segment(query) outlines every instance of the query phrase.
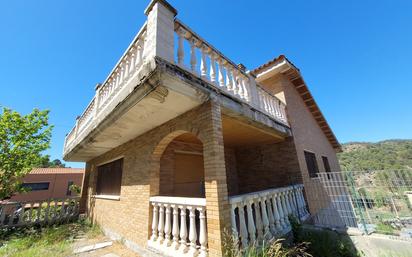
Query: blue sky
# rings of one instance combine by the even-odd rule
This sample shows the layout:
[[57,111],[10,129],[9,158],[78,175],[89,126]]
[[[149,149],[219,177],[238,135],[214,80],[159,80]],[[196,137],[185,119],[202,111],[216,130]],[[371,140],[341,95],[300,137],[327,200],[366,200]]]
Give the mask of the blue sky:
[[[357,141],[376,141],[393,138],[412,138],[411,98],[412,94],[412,1],[281,1],[231,1],[207,0],[197,1],[169,0],[179,12],[178,17],[235,62],[244,64],[249,70],[283,53],[300,69],[309,87],[340,142]],[[28,113],[35,107],[51,110],[50,121],[55,125],[51,148],[47,153],[54,158],[61,158],[64,137],[74,124],[75,117],[81,113],[93,96],[95,83],[103,81],[146,19],[143,12],[149,1],[70,0],[4,1],[0,2],[0,105],[14,109],[22,113]],[[68,163],[75,168],[84,164]]]

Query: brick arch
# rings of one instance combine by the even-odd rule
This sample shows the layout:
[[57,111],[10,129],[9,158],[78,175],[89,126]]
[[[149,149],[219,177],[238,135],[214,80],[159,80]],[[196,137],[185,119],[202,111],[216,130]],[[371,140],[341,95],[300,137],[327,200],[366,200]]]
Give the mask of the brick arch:
[[194,129],[195,130],[189,129],[179,129],[171,132],[162,138],[160,140],[153,149],[150,160],[150,196],[159,195],[160,175],[160,161],[163,154],[169,144],[176,138],[181,135],[188,133],[193,135],[197,137],[203,144],[203,139],[202,141],[201,135],[198,130]]

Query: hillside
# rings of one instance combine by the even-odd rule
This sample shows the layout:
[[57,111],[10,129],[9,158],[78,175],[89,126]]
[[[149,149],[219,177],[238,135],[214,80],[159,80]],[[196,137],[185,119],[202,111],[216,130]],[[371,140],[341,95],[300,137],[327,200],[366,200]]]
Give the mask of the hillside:
[[385,140],[377,143],[357,142],[353,142],[342,144],[343,153],[338,154],[338,156],[342,170],[360,171],[361,170],[384,170],[407,169],[412,169],[412,140]]

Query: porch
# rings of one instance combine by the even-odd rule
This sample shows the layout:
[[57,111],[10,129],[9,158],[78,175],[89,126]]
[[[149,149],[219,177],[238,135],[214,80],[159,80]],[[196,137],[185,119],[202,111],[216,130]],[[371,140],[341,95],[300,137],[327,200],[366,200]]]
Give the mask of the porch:
[[[220,185],[228,196],[227,203],[219,213],[229,213],[229,219],[220,222],[231,222],[226,227],[228,232],[232,232],[242,247],[287,234],[291,229],[288,216],[293,215],[300,221],[306,220],[309,215],[306,204],[303,186],[293,142],[288,138],[283,138],[246,124],[222,113],[221,119],[224,150],[225,179],[226,183]],[[180,134],[170,141],[161,153],[159,167],[158,194],[150,196],[151,213],[150,220],[150,235],[147,244],[150,249],[163,255],[174,256],[207,256],[209,236],[208,229],[208,216],[209,206],[208,202],[225,201],[224,199],[216,199],[216,195],[206,195],[206,181],[204,153],[202,141],[194,134],[188,132]]]
[[[240,195],[233,196],[229,197],[231,220],[231,226],[233,235],[238,241],[241,247],[243,247],[284,235],[290,232],[291,228],[288,216],[293,215],[300,221],[304,221],[309,215],[303,193],[303,184],[298,184],[285,187],[271,189]],[[206,198],[175,197],[165,196],[156,196],[150,198],[150,202],[153,208],[153,212],[151,225],[151,234],[148,244],[149,248],[164,255],[171,256],[208,256],[208,239],[206,211]]]

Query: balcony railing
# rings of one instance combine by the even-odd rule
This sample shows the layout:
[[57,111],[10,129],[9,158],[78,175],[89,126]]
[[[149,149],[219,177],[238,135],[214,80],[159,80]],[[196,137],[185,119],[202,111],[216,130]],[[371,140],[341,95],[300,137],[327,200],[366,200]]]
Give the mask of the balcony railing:
[[138,72],[142,67],[146,33],[146,23],[139,32],[104,82],[96,88],[96,94],[84,111],[83,114],[78,117],[75,127],[67,134],[65,141],[65,149],[70,149],[76,141],[77,138],[81,138],[81,135],[85,133],[93,121],[100,120],[104,117],[97,117],[102,114],[106,114],[114,108],[113,103],[117,103],[123,100],[133,89],[133,85],[128,85],[135,77]]
[[177,19],[175,22],[175,32],[177,36],[176,64],[190,71],[194,74],[211,83],[212,85],[226,93],[237,98],[243,102],[249,103],[253,107],[265,113],[275,119],[285,124],[288,124],[286,115],[285,106],[278,98],[268,92],[257,84],[253,77],[240,68],[233,62],[187,26]]
[[193,198],[175,197],[158,196],[149,198],[153,207],[152,232],[148,245],[163,254],[170,256],[207,256],[207,242],[206,219],[206,198]]
[[[178,20],[161,12],[156,12],[157,17],[150,18],[151,13],[149,13],[148,23],[144,25],[113,69],[105,81],[96,88],[96,94],[84,111],[77,119],[75,127],[66,136],[64,148],[65,153],[71,150],[94,128],[123,100],[128,96],[139,82],[137,74],[141,73],[143,64],[149,63],[157,56],[177,65],[206,81],[217,90],[246,104],[279,122],[288,125],[285,108],[285,104],[276,97],[257,84],[256,80],[219,51],[187,26]],[[171,26],[164,25],[169,18]],[[176,45],[174,48],[168,45]]]
[[292,215],[301,220],[305,220],[309,214],[307,210],[306,203],[303,194],[303,185],[302,184],[267,190],[236,196],[230,197],[232,230],[235,236],[237,236],[242,246],[253,245],[256,241],[260,241],[288,233],[291,229],[288,217]]

